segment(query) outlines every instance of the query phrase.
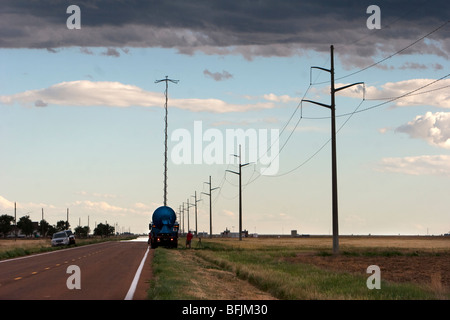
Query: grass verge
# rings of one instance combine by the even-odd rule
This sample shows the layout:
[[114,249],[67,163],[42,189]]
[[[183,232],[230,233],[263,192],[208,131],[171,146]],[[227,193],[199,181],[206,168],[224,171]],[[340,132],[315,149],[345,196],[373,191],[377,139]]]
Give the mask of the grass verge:
[[150,282],[150,288],[148,291],[148,298],[151,300],[185,300],[194,299],[194,297],[189,293],[190,281],[192,274],[192,270],[196,268],[194,264],[188,260],[183,258],[181,251],[182,250],[158,248],[155,250],[152,262],[153,270],[153,276]]
[[[38,240],[30,239],[28,240],[21,240],[17,241],[11,240],[1,240],[0,253],[0,260],[14,258],[33,254],[42,253],[63,249],[67,246],[52,247],[50,241],[51,240]],[[76,239],[76,244],[71,246],[72,247],[76,246],[76,247],[85,245],[98,243],[107,241],[111,241],[128,240],[136,237],[111,237],[109,238]]]

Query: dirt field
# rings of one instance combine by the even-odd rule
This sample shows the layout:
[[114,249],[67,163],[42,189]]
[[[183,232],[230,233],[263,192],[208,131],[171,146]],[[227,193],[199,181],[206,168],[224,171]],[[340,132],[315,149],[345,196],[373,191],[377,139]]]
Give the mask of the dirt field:
[[[293,262],[309,263],[325,269],[362,274],[366,275],[367,266],[376,265],[380,267],[382,280],[404,283],[411,282],[425,285],[438,292],[450,292],[450,237],[348,237],[340,239],[340,256],[321,256],[314,252],[300,253],[294,258],[289,259]],[[372,250],[373,256],[363,256],[362,250]],[[347,250],[356,254],[361,250],[361,256],[346,255]],[[315,246],[325,240],[320,240],[315,242]]]
[[318,256],[312,253],[300,254],[296,257],[288,260],[292,262],[306,263],[330,270],[357,273],[367,275],[366,271],[368,266],[373,265],[379,265],[381,273],[381,279],[396,282],[411,282],[423,284],[428,286],[435,291],[450,292],[450,254],[446,253],[438,256],[395,256],[387,257],[381,256],[371,257],[331,256]]
[[16,239],[18,240],[10,239],[0,239],[0,249],[5,249],[3,250],[14,248],[24,248],[37,246],[41,246],[50,245],[50,240],[48,239]]
[[369,276],[366,272],[368,265],[379,265],[381,272],[381,279],[399,283],[409,282],[422,284],[439,293],[450,293],[450,237],[398,237],[394,236],[390,237],[374,236],[368,237],[340,237],[340,255],[336,256],[330,255],[323,255],[324,250],[331,253],[332,243],[331,237],[289,238],[266,238],[246,239],[241,242],[229,240],[224,240],[230,245],[242,248],[256,249],[270,246],[284,248],[288,247],[299,249],[299,253],[294,258],[286,258],[289,262],[312,264],[321,268],[336,271],[347,272]]

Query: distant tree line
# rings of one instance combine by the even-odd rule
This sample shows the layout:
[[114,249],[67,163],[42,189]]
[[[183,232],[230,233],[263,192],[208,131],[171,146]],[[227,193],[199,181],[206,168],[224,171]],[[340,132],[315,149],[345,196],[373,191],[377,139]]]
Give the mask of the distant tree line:
[[[28,215],[21,217],[17,223],[17,227],[14,231],[14,217],[9,215],[4,214],[0,216],[0,235],[6,238],[12,232],[17,232],[20,230],[22,234],[26,236],[30,236],[39,231],[40,237],[52,237],[54,233],[65,230],[67,230],[70,228],[70,224],[66,221],[62,220],[58,221],[55,225],[51,225],[44,219],[39,222],[37,228],[33,223]],[[79,226],[80,227],[76,227],[74,231],[76,236],[81,237],[87,237],[90,231],[88,226],[83,227]]]
[[[9,215],[3,214],[5,215],[0,215],[0,235],[5,238],[13,232],[17,232],[20,230],[26,237],[31,236],[38,231],[41,237],[52,237],[54,233],[70,229],[70,224],[66,221],[62,220],[58,221],[55,225],[51,225],[44,219],[39,222],[36,229],[36,223],[33,223],[28,215],[21,217],[17,223],[17,228],[14,230],[14,217]],[[104,237],[108,237],[114,235],[115,231],[114,227],[107,224],[100,223],[94,230],[94,235]],[[91,229],[87,226],[79,226],[74,229],[75,235],[80,238],[87,238]]]
[[106,224],[101,223],[97,225],[97,226],[94,230],[94,235],[100,236],[103,237],[108,237],[112,235],[114,235],[115,229],[114,227],[106,223]]

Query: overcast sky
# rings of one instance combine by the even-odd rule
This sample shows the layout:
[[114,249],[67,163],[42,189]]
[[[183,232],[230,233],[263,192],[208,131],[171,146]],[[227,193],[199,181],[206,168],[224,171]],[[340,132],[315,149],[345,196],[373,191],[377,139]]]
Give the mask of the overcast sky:
[[[227,147],[227,132],[241,130],[257,138],[244,147],[245,162],[253,162],[242,169],[244,228],[257,233],[288,233],[295,228],[299,233],[331,234],[331,170],[329,109],[299,101],[303,98],[329,104],[329,73],[311,67],[330,68],[330,45],[334,45],[336,87],[362,81],[366,84],[340,91],[337,97],[338,167],[340,232],[344,234],[441,234],[450,231],[448,190],[450,186],[450,62],[450,6],[447,1],[195,1],[24,1],[1,1],[0,9],[0,214],[13,214],[14,201],[18,203],[18,216],[29,214],[33,220],[40,220],[43,207],[46,220],[53,224],[62,219],[69,207],[71,225],[105,222],[118,225],[121,230],[146,233],[152,212],[163,202],[164,121],[164,84],[154,82],[168,77],[180,81],[169,85],[169,119],[168,204],[176,210],[198,191],[198,231],[209,231],[209,205],[207,180],[211,174],[214,187],[221,187],[213,192],[214,234],[227,229],[238,231],[238,177],[225,170],[238,170]],[[79,5],[81,29],[69,29],[66,23],[72,14],[65,11],[70,4]],[[369,29],[366,22],[373,14],[365,12],[372,3],[380,8],[380,29]],[[190,228],[195,230],[195,218],[190,208]],[[270,139],[270,134],[279,134],[279,139]]]

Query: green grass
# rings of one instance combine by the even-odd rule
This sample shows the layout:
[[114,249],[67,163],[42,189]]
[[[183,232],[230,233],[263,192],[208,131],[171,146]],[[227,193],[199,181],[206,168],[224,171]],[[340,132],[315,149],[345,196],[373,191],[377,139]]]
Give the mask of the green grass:
[[[20,244],[16,246],[13,240],[2,240],[5,241],[11,242],[11,245],[6,246],[0,249],[0,260],[14,258],[34,254],[43,253],[51,251],[59,250],[67,248],[67,246],[52,247],[49,240],[42,244],[42,241],[36,242],[36,244],[33,243],[33,240],[27,240],[22,247]],[[131,239],[136,237],[111,237],[109,238],[103,238],[81,239],[77,239],[75,245],[71,245],[70,247],[75,247],[92,244],[108,241],[115,241]]]
[[280,258],[293,256],[290,250],[279,250],[271,252],[256,250],[252,251],[240,252],[233,251],[217,252],[199,251],[197,255],[227,270],[235,272],[238,277],[248,281],[258,288],[268,292],[276,298],[285,300],[294,299],[358,299],[381,299],[385,300],[400,299],[435,299],[433,293],[411,284],[395,284],[382,281],[381,290],[369,290],[366,285],[367,277],[348,273],[327,271],[311,265],[284,261]]
[[[280,247],[238,247],[234,244],[230,245],[226,243],[204,240],[202,249],[193,249],[196,256],[202,259],[210,265],[214,264],[218,268],[232,272],[239,278],[247,281],[259,289],[269,293],[274,297],[285,300],[317,299],[389,300],[450,299],[448,295],[440,296],[430,288],[410,283],[394,283],[381,280],[381,289],[369,290],[365,284],[369,275],[360,275],[343,272],[335,272],[319,268],[309,264],[295,263],[286,258],[293,257],[299,252],[298,248]],[[166,250],[157,248],[153,262],[154,276],[149,294],[149,299],[190,299],[184,294],[189,284],[189,278],[194,275],[193,269],[199,268],[199,265],[191,265],[183,263],[184,250]],[[372,250],[361,249],[344,251],[343,255],[374,256],[380,256],[415,255],[394,249],[390,250]],[[325,256],[329,254],[326,250],[322,250],[321,255]]]
[[179,250],[173,249],[157,248],[154,252],[152,263],[153,269],[153,275],[148,292],[148,299],[155,300],[185,300],[194,299],[194,297],[189,294],[190,290],[189,289],[190,279],[192,275],[192,270],[195,266],[190,261],[183,261],[180,248]]

